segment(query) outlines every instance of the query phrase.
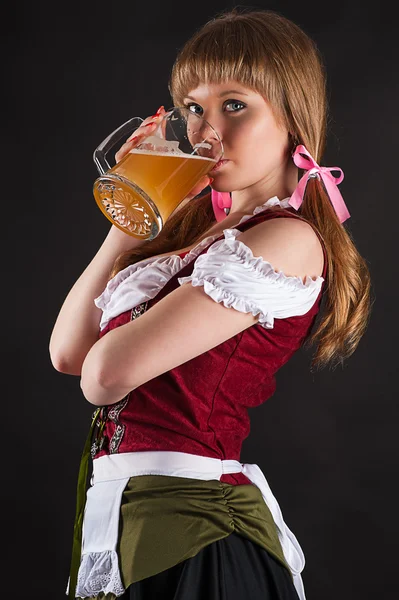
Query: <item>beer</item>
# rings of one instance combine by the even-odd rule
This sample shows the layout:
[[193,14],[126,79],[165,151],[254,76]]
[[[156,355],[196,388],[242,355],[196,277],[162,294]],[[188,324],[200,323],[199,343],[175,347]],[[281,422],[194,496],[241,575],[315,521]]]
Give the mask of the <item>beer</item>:
[[134,181],[138,186],[144,190],[156,205],[164,222],[177,207],[176,200],[180,201],[188,195],[198,180],[210,170],[217,161],[202,157],[182,153],[178,155],[152,151],[147,151],[132,149],[110,172],[124,177],[130,181]]
[[100,173],[100,177],[94,182],[93,191],[96,202],[103,213],[118,228],[135,237],[150,240],[157,236],[169,217],[190,194],[202,177],[214,168],[223,155],[223,146],[219,136],[209,123],[185,107],[171,109],[163,118],[156,129],[142,140],[112,168],[108,163],[106,155],[120,139],[131,132],[132,126],[138,128],[143,120],[139,117],[134,117],[120,126],[102,141],[93,154],[94,161]]
[[[137,189],[132,188],[131,181],[146,194],[156,206],[163,223],[190,192],[201,177],[211,170],[217,161],[206,157],[181,153],[176,154],[165,152],[161,152],[132,149],[121,161],[108,171],[107,175],[112,177],[113,174],[127,180],[126,182],[120,181],[116,202],[113,207],[109,207],[110,199],[107,193],[105,201],[108,206],[107,212],[113,208],[117,211],[117,202],[119,202],[119,218],[114,216],[117,225],[128,226],[128,220],[133,225],[142,229],[148,226],[153,217],[151,208]],[[98,197],[98,186],[94,191],[98,204],[105,215],[104,194],[99,194],[103,197]]]

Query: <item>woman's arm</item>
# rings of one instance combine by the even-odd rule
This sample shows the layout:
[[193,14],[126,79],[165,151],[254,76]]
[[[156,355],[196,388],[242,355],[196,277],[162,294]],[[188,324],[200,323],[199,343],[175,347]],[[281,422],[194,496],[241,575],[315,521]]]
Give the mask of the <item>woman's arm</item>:
[[[99,333],[99,328],[102,312],[94,303],[94,299],[100,295],[106,287],[112,267],[116,258],[123,252],[140,246],[147,240],[140,240],[128,235],[113,225],[98,252],[71,289],[62,306],[51,335],[49,348],[51,361],[54,367],[60,372],[73,375],[80,375],[82,364],[89,350],[98,339]],[[115,155],[115,162],[119,163],[126,154],[146,137],[153,132],[166,113],[165,109],[161,105],[156,114],[144,120],[140,126],[134,132],[134,137],[130,136]]]
[[97,253],[70,290],[61,308],[52,331],[49,347],[51,361],[56,370],[71,375],[80,375],[83,362],[88,352],[98,339],[100,322],[102,310],[95,306],[94,299],[100,295],[106,287],[111,269],[117,256],[123,252],[140,246],[146,242],[128,235],[113,225]]

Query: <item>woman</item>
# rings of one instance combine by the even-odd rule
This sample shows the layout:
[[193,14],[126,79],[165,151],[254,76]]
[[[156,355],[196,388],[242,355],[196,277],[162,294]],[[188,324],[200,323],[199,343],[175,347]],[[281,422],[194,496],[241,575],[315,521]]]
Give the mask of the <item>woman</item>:
[[[370,313],[370,275],[343,223],[350,215],[337,187],[343,176],[335,180],[328,167],[318,167],[325,146],[327,113],[325,75],[320,55],[313,41],[294,23],[273,11],[241,11],[234,9],[205,24],[182,48],[172,69],[169,87],[174,106],[184,105],[210,122],[222,138],[227,162],[212,171],[173,214],[155,239],[142,243],[112,226],[101,248],[70,291],[55,323],[49,349],[55,369],[80,377],[83,396],[97,407],[81,464],[69,597],[143,599],[159,597],[177,600],[206,598],[305,599],[302,577],[305,558],[297,540],[283,520],[279,507],[259,466],[240,463],[240,449],[249,432],[248,408],[258,406],[275,392],[275,372],[304,344],[319,343],[311,367],[339,364],[354,352],[367,326]],[[161,107],[118,151],[117,162],[153,130],[166,111]],[[84,498],[89,449],[94,462],[91,484]],[[312,331],[323,298],[324,308],[318,328]],[[210,182],[213,191],[197,197]]]

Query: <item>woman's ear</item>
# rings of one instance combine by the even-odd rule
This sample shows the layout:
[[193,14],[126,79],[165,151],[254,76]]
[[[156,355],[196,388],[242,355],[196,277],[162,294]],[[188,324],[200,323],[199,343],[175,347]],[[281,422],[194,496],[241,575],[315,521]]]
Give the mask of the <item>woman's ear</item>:
[[289,151],[291,155],[293,154],[296,148],[299,143],[296,133],[289,132],[288,134],[290,143],[289,147]]

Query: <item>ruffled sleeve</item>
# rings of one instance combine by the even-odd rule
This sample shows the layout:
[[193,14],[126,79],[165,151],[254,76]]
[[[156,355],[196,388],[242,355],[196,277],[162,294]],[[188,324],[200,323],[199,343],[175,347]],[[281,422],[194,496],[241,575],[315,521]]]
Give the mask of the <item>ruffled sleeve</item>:
[[100,330],[104,329],[111,319],[136,306],[155,297],[159,290],[163,288],[174,273],[178,271],[181,267],[182,261],[178,255],[171,256],[151,257],[133,264],[118,272],[115,277],[110,280],[102,294],[94,300],[95,305],[103,311],[100,323]]
[[225,229],[223,239],[212,244],[206,253],[199,256],[195,261],[192,276],[177,278],[180,285],[190,281],[193,286],[203,286],[205,293],[218,303],[222,302],[224,306],[257,316],[259,324],[267,329],[274,328],[274,318],[280,319],[307,314],[319,295],[324,279],[321,275],[313,279],[307,275],[304,283],[299,276],[286,276],[282,271],[277,272],[269,262],[260,257],[254,257],[251,249],[236,238],[241,232],[237,229]]

